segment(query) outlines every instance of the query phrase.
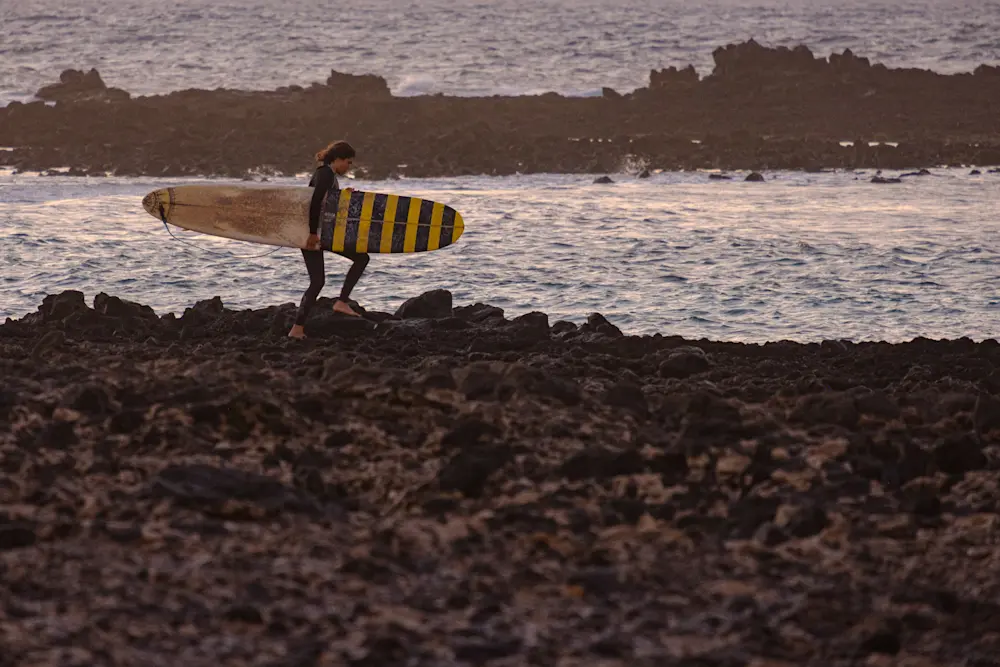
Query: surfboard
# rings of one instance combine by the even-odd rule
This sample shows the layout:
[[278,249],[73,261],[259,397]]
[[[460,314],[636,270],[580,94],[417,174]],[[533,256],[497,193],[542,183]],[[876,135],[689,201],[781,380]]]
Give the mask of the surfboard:
[[[226,185],[185,185],[154,190],[143,198],[143,207],[150,215],[184,229],[227,238],[263,244],[304,248],[308,237],[308,213],[313,190],[306,187],[269,187]],[[432,200],[400,195],[355,190],[351,191],[331,191],[323,205],[320,226],[321,248],[330,252],[409,253],[437,250],[455,243],[464,232],[464,219],[454,208]]]

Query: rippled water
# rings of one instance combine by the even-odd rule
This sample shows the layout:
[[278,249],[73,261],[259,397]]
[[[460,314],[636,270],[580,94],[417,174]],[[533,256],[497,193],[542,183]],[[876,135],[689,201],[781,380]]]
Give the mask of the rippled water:
[[[375,256],[354,295],[365,307],[393,311],[404,299],[428,289],[448,288],[460,305],[481,301],[505,307],[511,317],[535,309],[578,322],[597,309],[631,333],[661,333],[726,340],[907,340],[915,336],[993,338],[1000,334],[1000,174],[969,175],[966,170],[939,170],[932,176],[907,179],[900,185],[877,186],[852,173],[818,174],[774,173],[765,184],[708,180],[705,173],[660,173],[645,181],[617,175],[614,185],[596,185],[580,176],[480,177],[353,184],[357,187],[429,197],[454,205],[467,219],[466,235],[450,249],[408,256]],[[297,302],[308,281],[299,252],[288,248],[254,259],[271,248],[176,231],[205,250],[177,242],[140,207],[141,195],[172,180],[46,177],[0,173],[0,316],[20,317],[36,308],[44,295],[66,289],[82,289],[90,301],[100,290],[149,304],[159,312],[179,312],[197,300],[219,295],[233,309]],[[328,255],[328,296],[336,295],[347,262]],[[276,184],[302,184],[305,180],[279,179]]]
[[806,44],[821,56],[848,48],[891,66],[924,67],[943,72],[971,71],[980,64],[1000,61],[1000,0],[720,0],[433,0],[326,3],[301,0],[242,0],[238,3],[201,0],[0,0],[0,102],[30,98],[38,88],[56,80],[62,69],[98,67],[107,83],[140,95],[194,87],[260,89],[325,80],[330,70],[384,75],[397,95],[439,92],[466,95],[552,91],[586,95],[608,85],[625,92],[647,83],[650,68],[693,63],[703,75],[711,72],[713,48],[752,37],[771,46]]

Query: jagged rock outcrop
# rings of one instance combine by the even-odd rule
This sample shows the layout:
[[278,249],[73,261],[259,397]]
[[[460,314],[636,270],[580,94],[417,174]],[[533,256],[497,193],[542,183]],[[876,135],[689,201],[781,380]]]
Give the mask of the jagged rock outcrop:
[[[752,170],[844,168],[909,169],[942,165],[1000,165],[1000,87],[993,85],[997,68],[986,64],[971,74],[940,75],[926,70],[885,68],[849,51],[818,59],[806,46],[769,48],[751,41],[716,49],[714,72],[700,80],[694,68],[652,70],[649,86],[624,95],[608,89],[599,98],[570,98],[551,93],[537,96],[472,98],[437,95],[393,98],[383,77],[332,72],[324,84],[286,86],[275,91],[191,90],[127,100],[127,94],[105,88],[97,72],[64,74],[65,81],[39,93],[61,101],[53,107],[38,102],[0,107],[0,145],[15,148],[0,157],[22,171],[71,166],[74,173],[160,176],[292,174],[311,169],[314,152],[334,138],[346,138],[358,148],[358,172],[371,179],[413,176],[493,175],[544,172],[602,174],[616,171],[624,162],[641,163],[648,169],[713,169]],[[842,141],[866,137],[864,146],[841,145]]]

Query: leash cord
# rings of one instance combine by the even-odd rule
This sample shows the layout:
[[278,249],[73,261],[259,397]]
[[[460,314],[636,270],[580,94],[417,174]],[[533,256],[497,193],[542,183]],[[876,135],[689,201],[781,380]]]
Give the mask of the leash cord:
[[160,203],[159,208],[160,217],[168,234],[176,241],[214,255],[222,256],[234,259],[255,259],[265,257],[274,253],[281,249],[283,246],[276,246],[273,250],[257,255],[238,256],[231,253],[217,252],[190,242],[178,237],[172,232],[166,219],[164,207]]

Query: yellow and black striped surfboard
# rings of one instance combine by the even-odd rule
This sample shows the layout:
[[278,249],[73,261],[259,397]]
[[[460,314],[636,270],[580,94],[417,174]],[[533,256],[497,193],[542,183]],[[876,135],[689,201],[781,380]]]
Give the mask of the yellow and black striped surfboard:
[[[373,192],[341,190],[339,194],[333,192],[325,204],[322,219],[321,242],[323,248],[336,252],[359,253],[409,253],[436,250],[456,242],[464,231],[464,219],[454,208],[428,199]],[[337,199],[335,212],[330,210],[333,199]]]

